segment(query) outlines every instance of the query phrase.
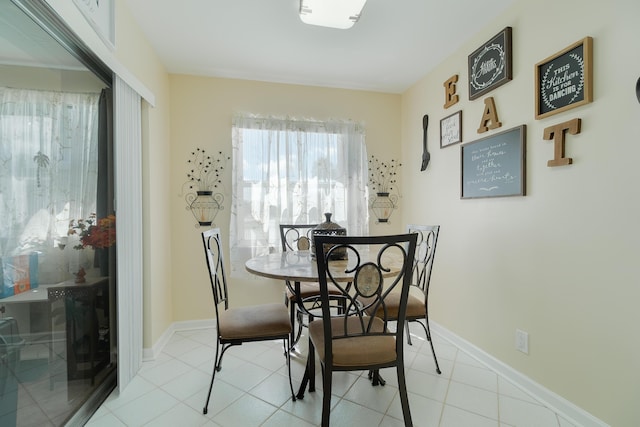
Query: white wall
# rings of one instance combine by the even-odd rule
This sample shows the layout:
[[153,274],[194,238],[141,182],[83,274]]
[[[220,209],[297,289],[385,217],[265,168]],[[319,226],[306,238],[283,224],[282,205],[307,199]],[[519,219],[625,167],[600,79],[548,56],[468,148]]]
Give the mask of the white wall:
[[[633,19],[640,16],[640,3],[634,0],[603,2],[575,0],[553,1],[520,1],[403,95],[402,114],[402,138],[405,191],[404,222],[442,224],[432,282],[431,317],[446,328],[558,394],[614,426],[631,426],[640,424],[640,320],[639,227],[640,205],[638,200],[640,109],[634,90],[636,80],[640,75],[639,28]],[[463,138],[467,142],[523,124],[527,125],[526,197],[460,200],[460,145],[439,149],[439,120],[461,108],[463,112]],[[594,102],[541,120],[534,120],[534,64],[587,36],[594,38]],[[467,87],[467,55],[506,26],[513,26],[513,80],[478,99],[469,102]],[[582,118],[582,133],[567,137],[566,156],[573,158],[573,165],[551,168],[546,161],[553,158],[553,143],[542,139],[543,128],[575,118]],[[483,114],[484,98],[494,97],[502,128],[480,135],[476,132]],[[431,166],[424,172],[419,172],[422,139],[421,120],[424,113],[430,114]],[[445,111],[443,82],[456,73],[460,76],[457,88],[460,102]],[[514,344],[516,327],[529,332],[530,354],[517,353]]]

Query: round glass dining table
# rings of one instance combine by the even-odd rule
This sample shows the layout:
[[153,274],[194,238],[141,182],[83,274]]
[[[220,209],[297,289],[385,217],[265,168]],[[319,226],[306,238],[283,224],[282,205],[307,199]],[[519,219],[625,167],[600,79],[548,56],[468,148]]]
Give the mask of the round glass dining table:
[[[259,276],[273,279],[284,280],[290,291],[297,295],[296,301],[301,301],[300,294],[300,282],[319,282],[316,260],[311,251],[288,251],[279,253],[274,253],[252,258],[245,262],[245,267],[248,272]],[[347,260],[331,260],[328,264],[330,272],[336,281],[347,283],[353,281],[356,259]],[[315,366],[313,350],[311,346],[302,383],[297,394],[297,398],[302,399],[304,395],[304,390],[308,382],[310,392],[315,390]],[[394,275],[402,268],[402,259],[389,255],[384,264],[388,271],[383,273],[383,277]],[[366,261],[370,258],[367,252],[360,261]],[[377,382],[382,380],[376,372]],[[300,308],[305,311],[304,307]]]
[[[293,282],[319,282],[315,257],[313,257],[311,251],[288,251],[286,252],[269,254],[252,258],[245,263],[245,267],[248,272],[259,276]],[[329,268],[335,279],[342,282],[350,282],[353,278],[353,272],[347,272],[348,268],[353,266],[346,260],[332,260],[329,264]]]
[[[319,282],[315,257],[308,251],[289,251],[265,255],[252,258],[245,262],[245,267],[248,272],[263,277],[294,282]],[[349,282],[353,280],[354,274],[355,259],[351,258],[347,260],[331,260],[328,265],[333,278],[339,282]],[[383,277],[395,275],[402,267],[402,258],[389,253],[385,258],[384,266],[389,270],[383,273]],[[368,252],[363,252],[360,261],[365,262],[369,259]],[[378,252],[373,252],[371,256],[375,256]]]

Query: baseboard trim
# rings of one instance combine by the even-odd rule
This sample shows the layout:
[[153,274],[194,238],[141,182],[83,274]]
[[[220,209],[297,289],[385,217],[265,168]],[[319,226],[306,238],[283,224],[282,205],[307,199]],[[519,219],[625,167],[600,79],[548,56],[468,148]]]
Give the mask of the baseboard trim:
[[207,319],[205,320],[198,320],[174,322],[168,327],[152,347],[143,349],[143,361],[154,361],[162,351],[174,333],[178,331],[194,330],[208,328],[216,327],[215,319]]
[[433,332],[451,343],[495,372],[500,375],[525,392],[533,396],[546,406],[551,409],[560,414],[569,421],[578,426],[587,427],[610,427],[609,425],[559,395],[548,389],[504,363],[430,319],[430,326]]

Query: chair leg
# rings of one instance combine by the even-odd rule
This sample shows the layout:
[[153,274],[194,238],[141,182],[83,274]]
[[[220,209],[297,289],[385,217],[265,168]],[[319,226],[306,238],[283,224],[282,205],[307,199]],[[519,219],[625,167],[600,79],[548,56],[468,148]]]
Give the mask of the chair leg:
[[425,321],[426,327],[425,329],[428,341],[429,341],[436,366],[436,370],[438,374],[441,374],[441,370],[440,370],[435,351],[430,329],[428,317],[425,317]]
[[397,368],[398,386],[405,427],[413,427],[406,387],[406,381],[405,376],[404,365],[401,361],[396,367]]
[[[297,309],[297,305],[295,302],[291,302],[290,311],[290,318],[292,329],[290,336],[290,350],[292,350],[298,343],[302,333],[303,325],[303,313]],[[296,320],[298,325],[296,329],[296,327]]]
[[289,299],[287,298],[286,297],[287,305],[290,305],[289,306],[290,312],[290,320],[292,327],[290,338],[291,347],[290,348],[291,350],[295,346],[297,342],[295,339],[295,325],[296,309],[296,305],[293,301],[289,304]]
[[441,370],[440,370],[435,351],[432,338],[431,336],[429,324],[428,317],[425,317],[425,324],[419,321],[416,323],[418,323],[422,326],[425,331],[426,337],[430,344],[434,360],[436,367],[436,372],[441,375]]
[[[308,350],[309,372],[309,392],[315,392],[315,347],[312,342],[310,336],[308,339]],[[310,321],[312,321],[314,317],[310,316]]]
[[380,385],[382,386],[386,385],[386,381],[380,376],[379,370],[369,370],[368,375],[368,379],[372,381],[372,386],[376,386]]
[[222,346],[222,351],[220,354],[220,356],[217,363],[217,371],[220,371],[222,368],[222,360],[225,353],[230,347],[236,345],[241,345],[239,344],[226,344]]
[[322,421],[321,423],[322,427],[329,427],[330,423],[331,396],[332,378],[332,370],[323,364],[322,364],[323,390],[322,417]]
[[307,360],[304,375],[297,394],[296,393],[297,400],[302,400],[304,397],[304,393],[308,384],[309,387],[309,392],[315,392],[315,349],[310,338],[309,340],[309,346]]
[[218,340],[216,340],[216,354],[214,360],[214,364],[210,385],[205,404],[203,410],[203,414],[207,415],[208,411],[208,407],[210,398],[215,377],[216,372],[220,370],[218,357],[220,349],[220,344]]
[[406,329],[407,341],[409,345],[412,345],[411,337],[409,327],[409,323],[407,320]]
[[288,372],[289,381],[292,398],[292,401],[296,401],[296,397],[293,388],[291,372],[291,357],[290,353],[289,340],[285,338],[284,340],[285,355]]

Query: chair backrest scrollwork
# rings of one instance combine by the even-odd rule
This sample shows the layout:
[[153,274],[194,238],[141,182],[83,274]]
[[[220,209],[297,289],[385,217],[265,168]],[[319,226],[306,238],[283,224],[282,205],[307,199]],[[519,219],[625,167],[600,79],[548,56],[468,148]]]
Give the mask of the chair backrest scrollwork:
[[312,232],[319,224],[280,224],[280,232],[282,248],[283,252],[295,250],[309,250],[311,246]]
[[429,288],[431,275],[436,251],[440,227],[439,225],[407,225],[407,233],[414,233],[418,235],[414,262],[413,267],[413,280],[412,285],[420,289],[427,297]]
[[[335,236],[315,235],[314,241],[317,252],[316,258],[321,296],[322,319],[335,318],[344,319],[337,323],[350,326],[340,328],[339,332],[331,330],[333,322],[323,321],[324,336],[334,338],[325,340],[325,355],[332,354],[332,341],[343,339],[375,336],[375,339],[395,338],[398,357],[402,356],[402,345],[409,288],[412,282],[413,266],[418,235],[414,233],[384,236]],[[354,274],[350,292],[345,283],[334,279],[331,271],[336,268]],[[400,303],[397,314],[397,327],[387,327],[390,321],[396,322],[396,315],[387,310],[387,303],[400,292]],[[328,290],[329,285],[342,291],[343,305],[341,311],[335,302],[339,300],[334,293],[329,297]],[[331,259],[332,251],[342,251],[347,252],[347,260],[335,260]],[[368,316],[369,312],[377,312],[377,316]]]
[[202,238],[214,301],[216,313],[216,319],[218,319],[218,308],[220,304],[224,304],[224,310],[229,308],[227,284],[224,268],[224,260],[221,237],[219,227],[202,232]]

